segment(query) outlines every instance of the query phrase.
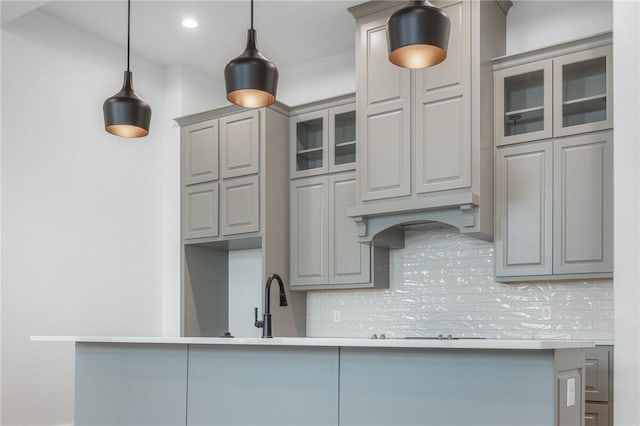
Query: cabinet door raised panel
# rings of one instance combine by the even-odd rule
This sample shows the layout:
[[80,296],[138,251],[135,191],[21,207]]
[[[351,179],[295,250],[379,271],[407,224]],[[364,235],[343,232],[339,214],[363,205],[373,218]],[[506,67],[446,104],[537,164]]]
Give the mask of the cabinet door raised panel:
[[214,182],[188,186],[183,189],[183,207],[184,211],[183,224],[183,236],[185,239],[218,236],[218,183]]
[[556,234],[554,241],[554,273],[572,273],[609,272],[613,271],[613,258],[612,254],[613,226],[612,206],[613,202],[613,163],[612,154],[613,136],[611,131],[565,138],[554,141],[554,230]]
[[223,235],[230,235],[253,232],[259,232],[259,179],[257,175],[231,179],[222,181],[221,186],[221,226]]
[[347,209],[355,205],[356,199],[356,177],[354,172],[329,176],[329,245],[329,284],[344,284],[365,283],[370,281],[370,246],[356,242],[357,230],[356,224],[347,214]]
[[320,285],[328,283],[328,264],[327,260],[328,248],[328,176],[318,176],[291,181],[290,204],[290,219],[291,223],[290,240],[291,262],[290,266],[291,272],[290,277],[291,285]]
[[221,166],[221,177],[224,178],[242,176],[257,173],[259,172],[260,146],[260,110],[252,110],[243,113],[231,115],[231,116],[220,118],[220,144]]
[[197,183],[210,181],[218,179],[218,150],[219,146],[218,131],[218,119],[187,126],[181,129],[182,137],[182,155],[183,185],[189,185]]
[[386,19],[380,19],[360,26],[360,45],[358,49],[359,63],[364,65],[359,68],[358,93],[364,94],[358,98],[358,109],[361,115],[359,122],[358,134],[362,143],[358,152],[360,180],[360,196],[363,201],[409,195],[411,191],[411,174],[410,96],[410,71],[391,64],[388,59],[386,32]]
[[495,258],[496,276],[547,275],[552,274],[552,181],[553,177],[552,142],[546,141],[533,144],[503,148],[496,151],[496,193]]
[[443,10],[448,14],[451,24],[451,30],[446,60],[436,66],[416,71],[416,136],[416,162],[415,166],[416,192],[421,193],[469,187],[471,183],[471,117],[470,84],[471,75],[470,18],[471,3],[455,2],[444,6]]

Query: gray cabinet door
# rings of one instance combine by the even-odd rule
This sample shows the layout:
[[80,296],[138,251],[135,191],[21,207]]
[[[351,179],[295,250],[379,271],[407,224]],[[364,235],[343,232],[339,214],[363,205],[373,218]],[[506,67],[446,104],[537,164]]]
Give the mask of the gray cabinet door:
[[612,355],[611,347],[605,346],[599,346],[597,347],[585,349],[585,398],[587,401],[608,402],[610,390],[609,388],[610,382]]
[[495,260],[496,276],[550,275],[552,271],[552,153],[552,141],[545,141],[521,146],[515,146],[498,149],[496,153],[496,189]]
[[221,177],[225,178],[241,176],[258,173],[259,171],[260,147],[260,110],[251,110],[246,112],[224,117],[219,119],[220,125],[220,157]]
[[325,174],[329,170],[328,145],[328,136],[329,130],[327,110],[321,110],[293,116],[290,120],[290,177],[301,177],[321,174]]
[[354,170],[356,167],[357,140],[356,135],[355,104],[348,104],[328,109],[328,154],[329,172],[337,172]]
[[604,46],[558,57],[553,60],[553,109],[554,137],[570,135],[613,128],[613,81],[612,46]]
[[356,224],[347,214],[347,209],[355,205],[356,199],[356,178],[355,173],[343,173],[329,176],[329,204],[328,208],[329,214],[328,228],[330,233],[329,238],[329,284],[338,284],[368,283],[370,279],[370,246],[356,242],[357,230]]
[[183,238],[188,239],[192,238],[211,237],[218,236],[218,182],[213,182],[188,186],[183,188]]
[[555,274],[607,272],[613,271],[613,216],[612,212],[613,200],[613,136],[611,131],[565,138],[554,141],[554,264],[553,269]]
[[328,176],[320,176],[291,181],[290,196],[290,278],[291,286],[300,285],[320,285],[328,283],[328,261],[327,257],[328,251]]
[[181,129],[183,185],[189,185],[197,183],[210,181],[218,179],[218,120],[216,119],[187,126]]
[[339,389],[339,348],[322,348],[222,345],[216,346],[194,345],[189,348],[188,388],[187,397],[187,426],[336,426],[340,423],[338,417]]
[[221,193],[221,210],[220,215],[222,231],[222,236],[231,235],[244,233],[259,232],[260,203],[259,192],[259,178],[256,174],[252,176],[223,180],[220,187]]
[[388,60],[386,29],[386,18],[363,24],[359,30],[359,41],[357,45],[358,79],[358,132],[361,142],[358,154],[358,168],[360,184],[360,197],[363,201],[410,195],[411,189],[410,81],[410,71],[392,64]]
[[415,192],[420,193],[447,190],[471,186],[471,102],[470,97],[471,75],[471,41],[470,30],[471,3],[461,1],[445,5],[443,9],[450,17],[451,29],[446,60],[437,66],[416,71],[415,138],[416,157],[415,162]]
[[188,353],[186,345],[106,344],[76,343],[75,368],[75,411],[74,426],[100,425],[143,426],[177,426],[186,425]]
[[553,120],[552,83],[552,60],[548,59],[499,70],[494,73],[494,129],[495,145],[498,146],[551,138],[553,134],[552,118]]

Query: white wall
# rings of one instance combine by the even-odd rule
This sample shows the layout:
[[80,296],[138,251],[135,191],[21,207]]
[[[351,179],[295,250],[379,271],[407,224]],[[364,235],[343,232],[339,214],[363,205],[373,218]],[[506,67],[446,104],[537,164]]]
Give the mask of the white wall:
[[614,174],[615,189],[614,194],[615,227],[614,246],[615,251],[614,268],[616,276],[615,289],[615,315],[616,345],[614,355],[614,422],[616,426],[640,426],[640,305],[640,264],[638,260],[640,253],[640,171],[640,151],[638,144],[640,137],[640,122],[638,118],[640,111],[640,3],[616,1],[614,5],[614,116],[615,124]]
[[263,311],[262,298],[263,285],[261,248],[251,250],[238,250],[229,252],[229,276],[228,280],[229,290],[229,330],[235,337],[261,337],[262,330],[254,326],[254,308],[257,306],[261,320]]
[[135,88],[154,107],[150,137],[139,140],[119,139],[104,132],[101,108],[104,100],[120,89],[125,62],[122,49],[94,38],[45,15],[36,12],[6,25],[2,35],[2,247],[2,389],[2,425],[42,425],[69,424],[73,422],[73,386],[74,366],[73,345],[29,342],[30,335],[160,335],[162,331],[163,198],[163,130],[170,121],[163,108],[163,69],[134,57],[132,61]]
[[224,91],[219,82],[211,78],[203,72],[187,65],[175,64],[164,68],[164,104],[165,114],[169,119],[161,123],[164,137],[162,141],[162,173],[159,178],[162,185],[162,204],[161,213],[163,218],[162,295],[162,335],[167,336],[179,336],[181,322],[180,249],[180,128],[173,118],[200,112],[226,103]]
[[583,1],[571,0],[567,1],[521,0],[516,0],[513,7],[509,11],[507,18],[507,54],[512,54],[559,43],[598,33],[612,30],[612,0],[593,0]]
[[355,92],[355,51],[351,50],[314,61],[301,64],[295,67],[280,70],[278,100],[290,106],[294,106]]

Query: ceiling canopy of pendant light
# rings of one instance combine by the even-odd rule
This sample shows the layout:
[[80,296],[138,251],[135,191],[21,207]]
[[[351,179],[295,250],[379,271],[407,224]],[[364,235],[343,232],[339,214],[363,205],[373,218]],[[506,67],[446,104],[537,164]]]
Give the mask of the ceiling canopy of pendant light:
[[396,65],[410,69],[424,68],[436,65],[445,60],[450,30],[450,20],[445,12],[424,0],[411,1],[411,2],[391,15],[387,23],[387,29],[389,56],[389,60]]
[[124,81],[121,90],[116,94],[106,100],[103,105],[104,118],[106,131],[117,136],[131,138],[148,136],[151,116],[151,109],[148,103],[138,96],[133,89],[132,84],[132,74],[129,67],[130,57],[130,13],[131,0],[128,0],[127,59],[127,69],[124,74]]
[[227,64],[224,71],[227,96],[227,100],[237,105],[249,108],[256,108],[268,106],[275,103],[278,80],[278,71],[275,65],[262,55],[256,47],[256,32],[253,27],[253,0],[251,0],[251,27],[248,31],[247,45],[245,51]]

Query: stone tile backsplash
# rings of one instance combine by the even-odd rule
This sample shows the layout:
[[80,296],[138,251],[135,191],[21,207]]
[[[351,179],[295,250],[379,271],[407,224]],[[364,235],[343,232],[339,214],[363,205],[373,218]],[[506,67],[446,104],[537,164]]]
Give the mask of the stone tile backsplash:
[[576,282],[545,282],[510,284],[493,282],[493,244],[458,233],[456,229],[445,225],[433,224],[422,228],[405,231],[405,248],[390,251],[390,289],[380,290],[310,291],[307,296],[307,335],[315,337],[364,337],[384,333],[387,337],[434,336],[442,333],[462,337],[507,338],[522,339],[564,339],[613,340],[613,285],[611,280]]

